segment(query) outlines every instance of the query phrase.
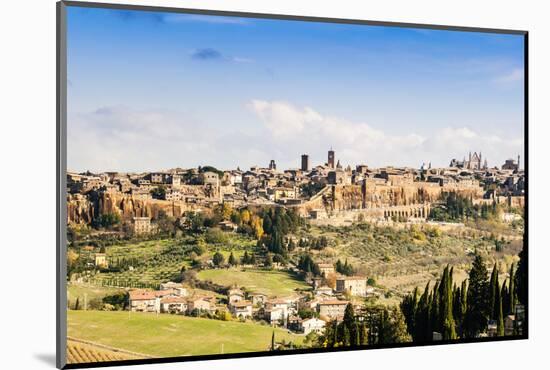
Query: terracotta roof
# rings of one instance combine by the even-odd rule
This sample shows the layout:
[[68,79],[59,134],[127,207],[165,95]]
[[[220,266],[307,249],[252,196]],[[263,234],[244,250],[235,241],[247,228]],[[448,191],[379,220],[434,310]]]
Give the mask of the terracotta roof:
[[188,301],[196,302],[197,301],[202,301],[200,300],[204,301],[209,302],[209,299],[206,299],[209,297],[200,296],[196,296],[198,297],[193,297],[188,299]]
[[321,302],[320,301],[319,305],[346,305],[350,302],[349,301],[335,300],[326,300]]
[[366,277],[358,276],[341,276],[336,279],[338,280],[367,280],[367,278]]
[[331,264],[327,263],[320,263],[318,264],[319,268],[333,268],[335,267]]
[[173,289],[170,289],[166,290],[162,290],[154,291],[154,293],[157,297],[161,297],[171,295],[176,294],[177,290]]
[[162,299],[161,298],[161,303],[187,303],[187,301],[185,298],[181,297],[166,297]]
[[232,306],[239,308],[242,307],[250,306],[253,304],[249,301],[242,301],[238,302],[232,303]]
[[130,300],[152,300],[156,298],[155,292],[151,291],[130,291],[129,296]]
[[134,290],[129,292],[129,293],[130,300],[149,300],[154,299],[158,297],[160,298],[172,295],[175,295],[176,291],[171,289],[169,290],[150,291],[144,290]]

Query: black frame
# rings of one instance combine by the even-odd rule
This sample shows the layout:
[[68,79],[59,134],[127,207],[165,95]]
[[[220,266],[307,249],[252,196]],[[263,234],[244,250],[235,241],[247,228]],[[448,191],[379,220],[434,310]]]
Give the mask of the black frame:
[[267,351],[172,357],[71,364],[66,363],[67,322],[66,307],[66,180],[67,139],[66,135],[67,125],[67,59],[66,55],[67,49],[66,6],[122,10],[170,12],[176,13],[285,20],[378,26],[385,26],[439,30],[524,35],[524,168],[525,178],[524,235],[524,251],[529,272],[528,244],[529,192],[528,170],[529,164],[528,136],[529,100],[528,80],[529,72],[528,31],[520,30],[467,27],[444,25],[393,22],[290,15],[183,8],[74,1],[61,1],[56,3],[57,27],[57,61],[56,70],[57,78],[56,113],[57,127],[56,158],[57,182],[56,195],[57,205],[56,228],[56,306],[56,366],[60,369],[71,369],[166,363],[239,358],[260,357],[365,350],[372,349],[395,348],[493,342],[528,339],[529,325],[528,298],[525,307],[525,318],[522,335],[501,337],[460,339],[449,341],[401,343],[350,347],[299,349],[272,352]]

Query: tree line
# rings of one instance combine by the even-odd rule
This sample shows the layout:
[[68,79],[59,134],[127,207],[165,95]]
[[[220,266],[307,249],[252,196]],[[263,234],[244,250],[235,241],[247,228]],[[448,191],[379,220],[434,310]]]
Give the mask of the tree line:
[[504,317],[515,313],[516,303],[525,304],[526,290],[525,280],[526,274],[524,253],[521,251],[518,269],[512,264],[508,278],[500,284],[498,274],[498,267],[495,263],[489,276],[484,258],[476,252],[468,279],[458,284],[453,281],[453,268],[448,266],[444,270],[440,278],[432,288],[429,282],[421,294],[417,288],[409,295],[404,298],[401,304],[401,309],[404,315],[408,330],[415,342],[428,342],[433,340],[433,332],[440,333],[443,340],[451,340],[459,338],[474,338],[487,331],[489,322],[496,323],[496,336],[505,336],[504,323]]

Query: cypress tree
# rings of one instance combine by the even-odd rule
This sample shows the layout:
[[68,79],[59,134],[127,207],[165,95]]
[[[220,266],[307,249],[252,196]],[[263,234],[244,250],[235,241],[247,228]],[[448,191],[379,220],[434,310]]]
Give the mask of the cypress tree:
[[489,283],[489,307],[490,309],[489,314],[489,318],[491,319],[495,319],[496,315],[496,311],[495,309],[497,304],[496,300],[497,296],[497,290],[499,289],[498,284],[498,279],[497,264],[495,263],[492,271]]
[[499,319],[498,318],[499,304],[500,306],[499,300],[503,299],[502,298],[501,293],[501,288],[499,283],[498,274],[497,275],[495,285],[495,300],[493,308],[492,306],[493,318],[495,320]]
[[467,309],[468,305],[467,299],[468,291],[467,281],[465,279],[462,283],[461,290],[461,308],[462,316],[463,318],[466,314]]
[[365,345],[368,344],[368,338],[366,330],[366,326],[364,321],[362,321],[360,327],[360,343],[361,345]]
[[235,257],[232,251],[229,257],[228,262],[228,263],[233,266],[238,264],[237,263],[237,262]]
[[476,252],[473,264],[469,274],[469,280],[467,300],[467,308],[465,326],[465,333],[467,337],[475,337],[487,327],[487,319],[489,314],[488,289],[488,285],[487,270],[483,258]]
[[508,299],[509,301],[507,305],[508,311],[505,313],[510,314],[514,314],[515,312],[516,297],[515,280],[514,264],[513,262],[510,269],[509,284],[509,294]]
[[520,259],[518,263],[517,269],[515,273],[515,292],[517,296],[517,301],[525,305],[527,302],[527,274],[528,276],[527,269],[527,259],[525,247],[519,254]]
[[74,310],[79,310],[80,306],[79,299],[79,297],[77,297],[74,308]]
[[418,306],[418,287],[415,287],[412,293],[406,296],[403,300],[400,306],[405,318],[405,322],[406,322],[409,333],[414,337],[416,337],[416,329],[415,325]]
[[350,346],[350,331],[346,325],[343,325],[343,345],[346,346]]
[[360,327],[357,321],[357,319],[354,323],[354,327],[352,333],[353,331],[354,335],[352,338],[351,345],[353,346],[357,346],[361,345],[361,338]]
[[497,312],[496,316],[497,324],[497,336],[504,336],[504,323],[503,312],[502,297],[498,288],[497,290]]
[[441,310],[443,317],[442,329],[442,333],[443,339],[448,340],[452,340],[457,338],[454,317],[453,318],[452,293],[451,284],[452,278],[449,271],[448,266],[444,272],[443,284],[442,293],[442,301]]
[[337,346],[339,341],[338,328],[338,321],[336,320],[334,321],[333,340],[333,346],[335,347]]
[[271,344],[271,351],[274,351],[275,349],[275,335],[274,331],[272,331]]
[[432,332],[436,331],[437,332],[441,332],[442,326],[441,328],[440,305],[440,299],[439,292],[440,282],[436,282],[432,293],[430,317],[429,318],[430,334],[429,332],[430,339],[432,336]]
[[503,314],[506,315],[508,314],[510,310],[509,305],[510,301],[509,296],[509,292],[507,286],[507,281],[505,280],[502,285],[500,296],[501,297]]
[[355,320],[355,316],[353,307],[351,303],[348,303],[345,309],[343,321],[344,324],[349,328],[354,324]]

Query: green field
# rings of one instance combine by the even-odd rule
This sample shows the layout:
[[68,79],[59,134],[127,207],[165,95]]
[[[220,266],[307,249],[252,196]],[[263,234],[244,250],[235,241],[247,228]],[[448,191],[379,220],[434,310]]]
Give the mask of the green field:
[[84,304],[85,297],[89,303],[92,299],[101,299],[106,296],[115,294],[120,292],[124,292],[124,289],[117,288],[103,287],[98,287],[85,284],[67,284],[67,298],[70,303],[71,308],[78,297],[79,298],[80,304]]
[[291,334],[284,330],[252,323],[231,322],[215,320],[163,314],[159,315],[144,313],[131,313],[120,311],[109,312],[101,311],[68,311],[68,336],[86,340],[121,349],[160,357],[217,354],[225,353],[260,351],[268,350],[270,345],[273,331],[277,342],[284,340],[296,343],[301,343],[303,337]]
[[247,290],[266,294],[269,296],[285,296],[292,295],[296,289],[308,289],[309,287],[306,283],[288,272],[280,271],[262,270],[233,268],[231,269],[216,269],[200,271],[197,275],[198,279],[210,281],[220,285],[227,286],[235,285],[241,287],[245,287]]

